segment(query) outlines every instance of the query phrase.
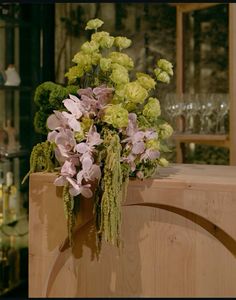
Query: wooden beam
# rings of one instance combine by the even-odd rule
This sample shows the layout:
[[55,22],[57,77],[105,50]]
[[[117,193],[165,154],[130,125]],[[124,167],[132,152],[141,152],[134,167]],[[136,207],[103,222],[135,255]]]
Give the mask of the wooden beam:
[[183,60],[183,54],[184,56],[183,49],[183,14],[179,7],[177,7],[176,14],[177,25],[176,28],[176,89],[177,95],[181,95],[183,92],[183,67],[184,69]]
[[190,12],[191,11],[204,9],[221,4],[223,3],[176,3],[178,4],[174,4],[172,5],[176,5],[179,10],[184,13],[186,12]]
[[230,165],[236,165],[236,4],[232,3],[229,3],[229,92],[230,98],[229,96],[230,112]]

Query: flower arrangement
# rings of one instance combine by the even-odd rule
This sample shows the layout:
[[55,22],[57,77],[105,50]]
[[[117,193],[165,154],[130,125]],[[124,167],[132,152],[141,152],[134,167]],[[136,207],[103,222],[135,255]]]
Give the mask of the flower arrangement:
[[80,197],[89,198],[93,197],[97,234],[100,240],[103,235],[105,240],[115,245],[119,245],[121,218],[121,202],[130,177],[142,179],[151,176],[159,166],[165,166],[169,163],[162,155],[166,149],[165,140],[170,137],[173,131],[170,125],[161,118],[160,104],[154,93],[158,81],[168,83],[173,75],[173,65],[165,59],[158,60],[152,76],[141,72],[135,73],[135,79],[131,80],[131,72],[134,68],[133,60],[122,51],[131,46],[131,40],[125,37],[113,37],[108,32],[98,31],[104,22],[98,19],[93,19],[88,22],[85,30],[94,30],[89,41],[85,42],[73,59],[74,64],[65,75],[68,79],[68,85],[64,87],[50,82],[42,83],[35,92],[35,102],[40,107],[35,116],[35,127],[38,132],[47,133],[47,141],[35,146],[32,151],[30,161],[31,166],[28,175],[33,172],[59,170],[55,185],[63,187],[63,197],[68,224],[68,229],[70,241],[75,219],[77,203]]

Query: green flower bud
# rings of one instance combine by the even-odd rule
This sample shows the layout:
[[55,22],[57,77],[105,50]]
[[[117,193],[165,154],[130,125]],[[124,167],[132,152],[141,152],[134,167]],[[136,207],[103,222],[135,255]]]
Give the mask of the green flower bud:
[[164,71],[168,73],[168,75],[173,76],[173,67],[172,63],[171,63],[165,59],[161,59],[157,61],[157,66]]
[[133,68],[134,66],[133,60],[126,54],[124,53],[116,52],[112,52],[109,54],[109,58],[113,61],[111,62],[119,64],[123,66],[129,70]]
[[166,139],[170,137],[173,133],[173,128],[168,123],[164,123],[164,124],[159,125],[159,134],[162,139]]
[[138,81],[132,81],[134,82],[127,83],[125,86],[125,99],[128,101],[135,103],[143,103],[146,98],[148,97],[148,93],[147,90],[142,87]]
[[97,18],[95,19],[91,19],[91,20],[87,22],[87,24],[85,28],[85,30],[92,30],[96,29],[95,30],[102,26],[104,23],[103,21]]
[[150,76],[144,73],[139,72],[137,73],[136,74],[137,79],[141,86],[148,90],[155,88],[156,83],[154,79]]
[[108,48],[108,49],[112,47],[114,42],[114,37],[110,36],[105,36],[101,39],[100,44],[101,48]]
[[164,83],[169,83],[170,81],[170,77],[166,71],[162,71],[160,68],[156,68],[155,70],[154,68],[154,72],[156,76],[157,80],[158,80]]
[[127,127],[128,125],[128,111],[125,109],[119,104],[113,105],[114,104],[109,104],[104,110],[104,114],[102,118],[103,121],[107,123],[112,125],[114,128],[118,128]]
[[120,37],[116,37],[115,40],[114,45],[120,49],[118,50],[120,50],[130,47],[130,46],[132,42],[131,40],[125,37],[118,36]]
[[110,34],[109,33],[104,31],[100,31],[100,32],[93,33],[91,36],[91,40],[95,41],[96,43],[100,44],[101,40],[106,37],[109,37]]
[[86,54],[92,54],[92,53],[97,51],[99,47],[99,45],[94,41],[89,41],[91,42],[86,42],[81,46],[81,50]]
[[69,83],[73,83],[76,79],[82,77],[84,74],[83,68],[79,66],[74,66],[69,69],[69,70],[65,75],[65,77],[67,77],[69,81]]
[[148,100],[147,104],[144,106],[143,111],[143,115],[149,119],[156,119],[159,115],[160,117],[161,111],[160,104],[158,99],[150,97]]
[[124,84],[129,82],[129,77],[127,69],[121,65],[117,64],[113,64],[112,67],[112,72],[110,76],[110,78],[115,84],[119,85]]

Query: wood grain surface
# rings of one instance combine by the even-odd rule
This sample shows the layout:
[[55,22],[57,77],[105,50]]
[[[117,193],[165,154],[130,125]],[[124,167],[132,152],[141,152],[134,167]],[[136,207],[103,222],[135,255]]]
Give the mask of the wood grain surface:
[[127,199],[122,203],[122,244],[120,250],[103,242],[99,257],[96,251],[95,235],[92,212],[92,199],[82,203],[78,225],[74,234],[74,246],[70,248],[67,241],[67,232],[61,196],[61,189],[53,185],[56,174],[32,174],[30,178],[30,226],[29,249],[29,297],[191,297],[236,297],[236,167],[197,165],[174,165],[168,168],[163,168],[151,179],[142,181],[136,180],[131,180],[129,185]]

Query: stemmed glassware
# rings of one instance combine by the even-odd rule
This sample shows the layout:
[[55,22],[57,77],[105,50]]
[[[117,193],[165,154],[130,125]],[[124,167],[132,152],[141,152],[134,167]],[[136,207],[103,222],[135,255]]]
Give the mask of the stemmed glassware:
[[211,94],[207,93],[203,94],[195,94],[185,93],[179,96],[173,93],[166,95],[164,103],[162,107],[171,125],[173,126],[175,133],[180,133],[219,134],[225,134],[227,130],[225,126],[226,118],[227,114],[229,110],[228,99],[228,94]]

